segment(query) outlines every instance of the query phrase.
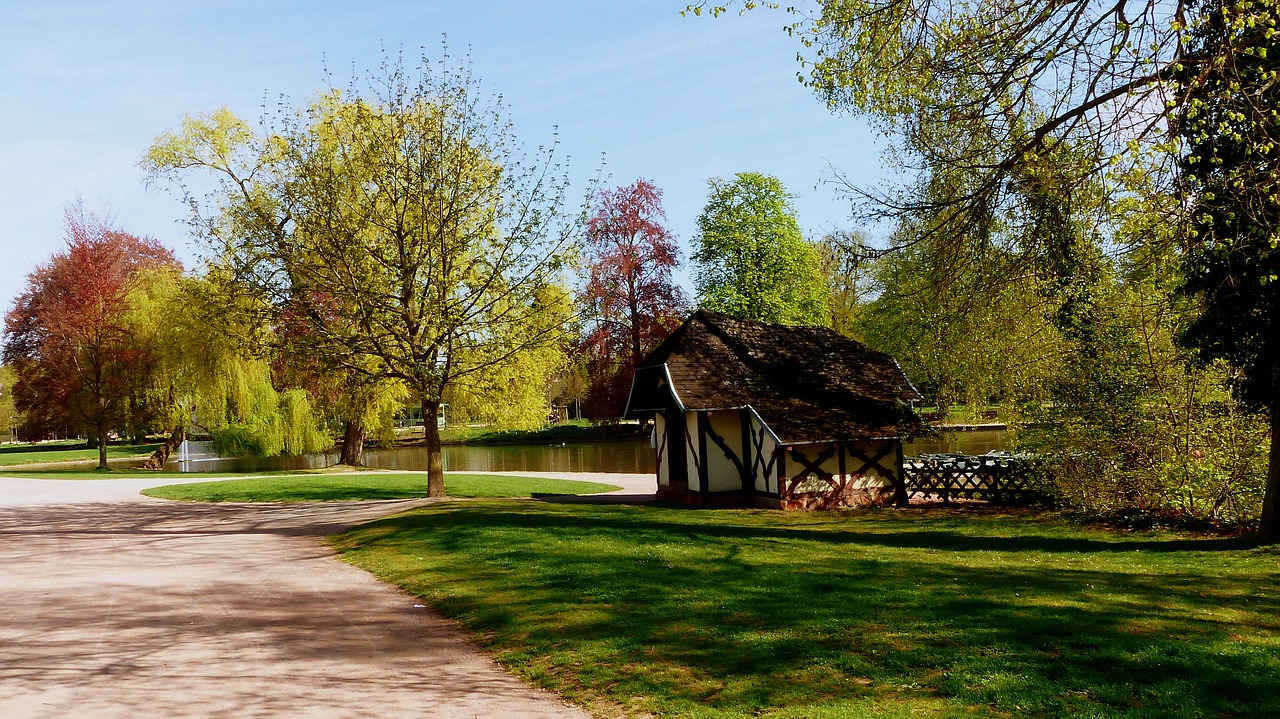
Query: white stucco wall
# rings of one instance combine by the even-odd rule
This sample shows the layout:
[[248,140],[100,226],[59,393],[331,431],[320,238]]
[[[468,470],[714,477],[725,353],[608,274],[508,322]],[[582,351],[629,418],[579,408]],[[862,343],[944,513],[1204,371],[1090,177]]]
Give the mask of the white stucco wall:
[[[708,489],[712,492],[735,491],[743,489],[738,467],[725,454],[724,450],[708,436],[705,443],[707,456],[708,478]],[[710,414],[707,418],[710,429],[722,438],[731,451],[741,462],[742,448],[741,411],[718,411]]]
[[[846,451],[845,456],[845,476],[853,480],[851,487],[857,489],[892,486],[891,478],[872,467],[866,466],[861,460]],[[810,461],[816,461],[820,455],[834,445],[819,444],[793,446],[793,452],[788,452],[786,469],[786,473],[789,478],[798,476],[805,467],[790,455],[797,452]],[[817,465],[823,471],[837,478],[841,477],[839,451]],[[796,492],[824,491],[828,485],[814,474],[814,479],[798,486]],[[869,457],[874,457],[886,441],[853,443],[857,448]],[[879,464],[891,471],[897,466],[899,459],[896,447],[895,451],[880,459]]]
[[689,411],[685,413],[686,427],[685,437],[681,440],[686,442],[686,454],[688,485],[691,491],[699,491],[700,483],[698,466],[702,460],[698,452],[697,429],[697,421],[696,412]]
[[[760,492],[777,493],[777,468],[776,463],[765,472],[765,468],[774,456],[777,447],[769,433],[765,430],[760,448],[757,450],[753,443],[752,450],[752,463],[755,468],[753,472],[755,489]],[[763,428],[761,424],[753,414],[749,414],[751,423],[751,431],[754,437],[759,437]]]
[[665,486],[670,486],[669,447],[672,438],[666,436],[667,429],[665,419],[662,414],[656,414],[654,432],[658,485]]

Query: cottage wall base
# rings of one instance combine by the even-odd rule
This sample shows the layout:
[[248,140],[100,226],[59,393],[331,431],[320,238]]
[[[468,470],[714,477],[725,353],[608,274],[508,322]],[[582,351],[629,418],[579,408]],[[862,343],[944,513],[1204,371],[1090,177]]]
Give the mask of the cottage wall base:
[[893,488],[872,488],[849,490],[839,493],[811,493],[786,498],[754,493],[726,493],[706,494],[695,491],[680,491],[659,485],[656,494],[657,500],[680,503],[691,506],[714,508],[754,508],[777,509],[788,511],[833,510],[889,505],[893,503]]
[[873,506],[887,506],[893,504],[894,494],[892,487],[872,487],[868,488],[847,489],[838,492],[816,493],[806,493],[778,500],[779,508],[787,510],[808,510],[843,509]]
[[708,494],[695,491],[683,491],[659,484],[655,497],[660,501],[667,501],[680,503],[692,506],[720,508],[736,508],[757,506],[755,496],[751,494],[738,492]]

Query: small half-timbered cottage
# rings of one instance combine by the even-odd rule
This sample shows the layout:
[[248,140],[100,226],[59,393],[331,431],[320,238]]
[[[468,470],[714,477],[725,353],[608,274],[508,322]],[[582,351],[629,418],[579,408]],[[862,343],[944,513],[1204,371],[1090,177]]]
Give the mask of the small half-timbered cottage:
[[626,417],[653,419],[659,497],[699,504],[750,505],[790,509],[829,508],[893,501],[905,505],[902,439],[926,433],[928,429],[908,404],[921,398],[894,359],[826,328],[764,324],[700,309],[641,363],[634,376]]

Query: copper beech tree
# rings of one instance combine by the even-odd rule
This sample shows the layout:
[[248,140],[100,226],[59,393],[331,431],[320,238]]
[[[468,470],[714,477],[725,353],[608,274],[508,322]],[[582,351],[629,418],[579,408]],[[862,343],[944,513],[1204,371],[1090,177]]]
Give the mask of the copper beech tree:
[[109,432],[123,428],[131,401],[144,392],[154,358],[150,349],[135,337],[126,320],[130,282],[141,271],[163,267],[180,267],[172,252],[153,239],[131,235],[76,204],[66,210],[66,247],[29,275],[27,285],[6,317],[3,359],[16,375],[13,393],[16,407],[31,423],[46,429],[86,430],[99,446],[99,468],[106,468],[106,442]]
[[585,355],[589,382],[588,413],[599,418],[620,418],[630,386],[631,376],[640,359],[678,327],[688,307],[680,287],[673,282],[672,273],[681,260],[675,237],[661,223],[667,218],[662,207],[662,191],[646,179],[637,179],[634,183],[598,193],[586,231],[587,282],[579,295],[587,325],[580,344]]

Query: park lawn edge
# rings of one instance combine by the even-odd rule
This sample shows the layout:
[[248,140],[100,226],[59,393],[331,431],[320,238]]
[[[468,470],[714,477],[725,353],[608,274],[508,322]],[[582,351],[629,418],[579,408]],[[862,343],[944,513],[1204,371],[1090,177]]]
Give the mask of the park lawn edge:
[[[1031,510],[873,510],[814,514],[751,510],[710,510],[662,505],[536,503],[490,500],[432,505],[364,524],[329,538],[344,560],[408,592],[464,626],[499,663],[525,679],[605,716],[685,716],[702,718],[1009,717],[1275,716],[1280,710],[1280,580],[1272,568],[1278,553],[1243,540],[1166,531],[1134,532],[1082,526]],[[889,597],[882,607],[854,602],[823,604],[824,591],[839,597]],[[722,678],[704,669],[742,665]],[[779,672],[800,685],[770,684]],[[977,614],[954,615],[944,608],[955,605]],[[798,703],[770,704],[780,692]],[[846,685],[825,681],[828,669]],[[793,664],[773,668],[775,656]],[[798,614],[782,609],[799,600]],[[666,697],[652,686],[674,688]],[[708,560],[723,553],[729,564]]]
[[[192,482],[159,486],[141,491],[145,496],[178,501],[203,502],[293,503],[306,502],[386,500],[426,498],[426,472],[358,471],[350,472],[298,474],[221,479],[207,482]],[[616,485],[581,480],[479,473],[451,473],[446,475],[446,493],[449,498],[487,497],[492,498],[577,495],[616,491],[623,488]]]

